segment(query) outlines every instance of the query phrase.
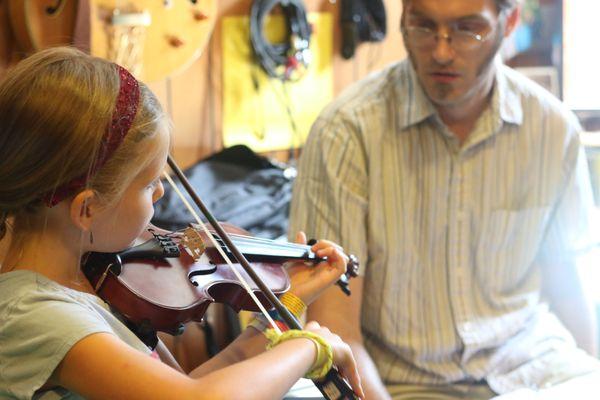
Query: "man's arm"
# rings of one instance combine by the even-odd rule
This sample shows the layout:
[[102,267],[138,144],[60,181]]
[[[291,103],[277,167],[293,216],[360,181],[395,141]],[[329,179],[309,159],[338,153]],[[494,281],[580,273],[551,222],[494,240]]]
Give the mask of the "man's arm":
[[577,345],[596,357],[598,354],[596,318],[594,308],[582,287],[577,266],[577,255],[598,244],[598,230],[595,220],[593,197],[585,152],[579,141],[577,132],[565,152],[565,160],[562,170],[570,173],[565,174],[566,184],[560,192],[560,196],[537,262],[541,262],[542,293],[548,300],[551,308],[575,338]]
[[340,291],[338,287],[331,287],[308,308],[307,321],[315,320],[337,334],[347,343],[351,346],[358,367],[362,385],[367,400],[382,400],[391,399],[383,384],[373,361],[364,346],[360,325],[360,316],[363,291],[363,277],[358,277],[350,280],[351,297],[347,296]]
[[579,347],[594,356],[598,356],[597,320],[593,303],[584,291],[574,260],[571,265],[556,264],[543,266],[543,293],[550,303],[550,307],[573,335]]

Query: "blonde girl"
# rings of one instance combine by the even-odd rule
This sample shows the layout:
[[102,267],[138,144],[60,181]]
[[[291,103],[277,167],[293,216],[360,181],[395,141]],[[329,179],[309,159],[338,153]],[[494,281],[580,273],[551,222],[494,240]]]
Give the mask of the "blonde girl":
[[[160,179],[169,149],[169,122],[152,92],[121,67],[69,48],[57,48],[38,53],[21,62],[5,76],[0,84],[0,236],[10,243],[0,271],[0,398],[35,399],[279,399],[301,376],[324,367],[317,350],[332,350],[333,358],[357,393],[361,393],[355,363],[348,346],[332,333],[315,323],[266,351],[267,340],[260,330],[248,328],[225,350],[187,375],[159,359],[113,315],[78,269],[82,254],[93,251],[116,252],[129,247],[149,223],[153,213],[153,204],[164,194]],[[331,242],[321,241],[312,248],[322,257],[327,256],[328,262],[312,268],[296,264],[292,275],[292,292],[307,304],[345,272],[346,258]],[[170,361],[171,356],[163,351],[159,358]]]

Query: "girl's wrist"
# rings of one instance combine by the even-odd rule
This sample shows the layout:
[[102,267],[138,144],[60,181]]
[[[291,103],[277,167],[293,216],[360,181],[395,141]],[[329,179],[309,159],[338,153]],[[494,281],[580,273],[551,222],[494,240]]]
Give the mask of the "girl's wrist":
[[[307,307],[305,303],[297,296],[289,291],[280,296],[280,300],[285,307],[299,320],[300,320]],[[269,327],[269,323],[266,317],[261,314],[257,314],[249,323],[248,326],[253,328],[263,333]],[[283,331],[287,330],[288,328],[282,318],[276,310],[270,310],[269,314],[280,329]]]
[[264,333],[269,342],[267,345],[267,350],[272,348],[283,342],[302,338],[311,340],[314,343],[316,351],[315,357],[312,365],[304,377],[308,379],[322,379],[329,371],[333,364],[333,350],[330,344],[317,334],[309,331],[301,330],[288,330],[281,334],[272,329],[268,329]]

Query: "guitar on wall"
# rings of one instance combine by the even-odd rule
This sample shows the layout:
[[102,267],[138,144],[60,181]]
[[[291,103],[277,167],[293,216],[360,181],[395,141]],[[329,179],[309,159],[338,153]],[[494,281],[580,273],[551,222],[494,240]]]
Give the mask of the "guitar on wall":
[[72,40],[77,14],[77,0],[47,1],[23,0],[9,0],[7,4],[11,27],[20,50],[30,53],[49,47],[70,44]]
[[217,17],[217,0],[30,0],[7,0],[12,29],[21,50],[28,53],[54,46],[75,44],[87,50],[93,55],[114,61],[130,69],[139,79],[149,82],[160,80],[186,68],[201,55],[207,45]]

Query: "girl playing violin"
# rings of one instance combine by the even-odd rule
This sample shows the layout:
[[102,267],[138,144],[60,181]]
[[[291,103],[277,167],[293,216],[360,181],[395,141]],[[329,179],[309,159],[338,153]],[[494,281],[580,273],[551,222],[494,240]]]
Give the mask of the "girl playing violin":
[[[330,331],[314,322],[308,323],[305,329],[269,342],[261,331],[252,327],[247,329],[226,349],[187,375],[160,360],[119,320],[96,294],[79,269],[82,254],[89,252],[115,252],[128,248],[150,222],[154,204],[164,193],[160,179],[169,151],[170,125],[156,98],[147,87],[119,66],[69,48],[56,48],[38,53],[21,62],[5,76],[0,85],[0,239],[10,230],[10,244],[0,272],[0,398],[176,399],[279,399],[302,376],[325,370],[330,366],[329,354],[358,394],[362,394],[354,360],[349,347]],[[292,293],[307,304],[345,273],[347,258],[332,242],[320,241],[311,250],[328,260],[315,267],[294,265],[291,271]],[[170,355],[162,353],[160,357],[165,361]]]

